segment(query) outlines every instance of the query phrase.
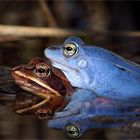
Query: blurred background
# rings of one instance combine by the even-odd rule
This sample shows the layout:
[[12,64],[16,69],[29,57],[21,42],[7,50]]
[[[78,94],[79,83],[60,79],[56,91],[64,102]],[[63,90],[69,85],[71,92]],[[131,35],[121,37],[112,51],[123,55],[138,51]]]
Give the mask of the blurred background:
[[[140,1],[116,1],[108,0],[110,1],[82,0],[15,0],[0,0],[0,25],[8,25],[38,27],[49,27],[54,28],[67,29],[77,31],[82,31],[86,35],[78,34],[76,35],[79,36],[87,43],[102,47],[113,51],[117,53],[138,63],[140,63],[140,13]],[[43,50],[47,47],[56,44],[61,44],[70,35],[63,36],[55,35],[55,31],[51,31],[54,36],[50,36],[38,37],[40,36],[19,38],[16,34],[18,31],[13,32],[14,39],[12,36],[1,35],[1,34],[5,34],[0,31],[0,64],[5,66],[12,67],[19,64],[28,63],[32,58],[37,56],[44,57]],[[20,140],[29,139],[70,139],[65,135],[63,131],[54,130],[47,128],[47,121],[37,120],[31,117],[25,117],[16,115],[10,107],[6,107],[0,106],[0,140],[17,139],[22,139]],[[81,139],[106,139],[135,138],[140,138],[139,129],[136,130],[130,126],[126,128],[102,129],[98,129],[92,130],[85,134]],[[6,27],[5,30],[6,33]]]

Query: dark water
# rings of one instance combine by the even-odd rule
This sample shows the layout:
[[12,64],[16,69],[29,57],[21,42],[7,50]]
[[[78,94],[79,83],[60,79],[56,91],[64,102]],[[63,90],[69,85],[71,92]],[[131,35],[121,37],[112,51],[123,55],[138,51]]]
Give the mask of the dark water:
[[[140,4],[139,2],[133,3],[129,2],[107,1],[109,2],[83,1],[72,1],[67,2],[63,0],[59,3],[55,1],[49,1],[49,5],[58,23],[58,27],[80,29],[87,29],[91,30],[93,29],[97,29],[101,32],[105,30],[121,31],[125,31],[136,30],[140,29],[140,19],[139,14]],[[14,113],[12,106],[5,106],[0,104],[0,140],[6,140],[15,139],[19,140],[32,139],[49,139],[53,140],[58,139],[70,139],[63,131],[50,129],[47,126],[47,122],[44,120],[37,120],[36,118],[25,116],[20,116]],[[65,38],[55,37],[50,38],[46,37],[47,38],[26,39],[18,41],[0,41],[0,65],[8,66],[12,67],[16,65],[22,64],[26,64],[34,57],[39,56],[44,58],[43,52],[44,48],[54,44],[58,44],[63,43]],[[39,5],[37,1],[32,1],[28,2],[23,0],[21,2],[4,0],[6,1],[0,1],[0,24],[19,25],[48,27],[47,19],[40,9]],[[138,63],[140,63],[140,39],[133,37],[116,36],[103,34],[102,33],[98,35],[92,35],[88,37],[83,37],[85,42],[106,48],[111,50],[125,57]],[[95,129],[90,130],[79,139],[111,139],[115,140],[120,139],[140,139],[140,121],[134,121],[129,123],[129,125],[122,127]]]
[[[0,119],[0,138],[1,140],[6,139],[22,139],[20,140],[29,139],[69,139],[63,131],[50,129],[47,126],[46,121],[40,121],[30,117],[25,117],[14,114],[12,110],[7,108],[2,108],[1,106]],[[140,122],[136,122],[129,125],[126,127],[120,127],[104,129],[93,129],[84,134],[81,138],[82,139],[113,139],[121,139],[136,138],[140,138],[140,134],[139,132],[140,126]]]

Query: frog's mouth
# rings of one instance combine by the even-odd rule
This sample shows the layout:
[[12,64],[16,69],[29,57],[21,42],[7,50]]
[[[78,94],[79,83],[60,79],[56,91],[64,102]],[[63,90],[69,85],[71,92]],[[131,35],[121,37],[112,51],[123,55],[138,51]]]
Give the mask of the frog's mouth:
[[61,96],[60,93],[59,94],[56,90],[52,89],[48,84],[47,86],[47,83],[42,80],[38,78],[38,79],[36,78],[25,74],[20,71],[17,70],[17,71],[12,72],[13,78],[14,76],[15,81],[19,86],[27,91],[31,92],[31,93],[43,98],[45,98],[49,95],[48,94],[57,96]]

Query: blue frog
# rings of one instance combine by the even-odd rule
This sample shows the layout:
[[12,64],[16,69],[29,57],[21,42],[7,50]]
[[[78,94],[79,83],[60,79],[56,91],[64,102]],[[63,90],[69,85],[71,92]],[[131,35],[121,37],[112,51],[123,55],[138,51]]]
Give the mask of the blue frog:
[[[79,136],[87,130],[92,128],[103,127],[110,127],[122,124],[124,125],[124,122],[113,122],[105,123],[100,120],[101,117],[108,116],[113,120],[120,120],[124,119],[129,121],[137,118],[130,116],[138,113],[135,109],[139,107],[140,87],[140,65],[130,61],[112,52],[102,48],[90,45],[85,44],[80,38],[76,37],[71,37],[65,40],[64,44],[57,46],[46,48],[44,52],[46,57],[49,58],[53,66],[61,70],[65,75],[70,82],[73,87],[78,88],[73,94],[71,98],[69,103],[64,110],[55,113],[54,117],[48,121],[48,126],[52,128],[63,129],[67,131],[70,136],[75,137]],[[99,118],[98,122],[95,118]]]
[[80,38],[76,37],[71,37],[67,39],[66,39],[63,45],[46,48],[44,52],[46,57],[50,59],[52,63],[53,66],[61,70],[65,75],[72,85],[72,86],[83,89],[92,91],[98,95],[101,96],[108,97],[114,99],[126,99],[136,97],[140,97],[140,65],[139,65],[124,58],[112,52],[102,48],[89,45],[85,44]]

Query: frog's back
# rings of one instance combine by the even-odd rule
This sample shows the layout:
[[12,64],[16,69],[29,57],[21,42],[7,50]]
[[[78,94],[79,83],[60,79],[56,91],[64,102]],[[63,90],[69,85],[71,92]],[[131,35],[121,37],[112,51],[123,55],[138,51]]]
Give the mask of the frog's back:
[[95,67],[96,68],[95,77],[94,81],[96,81],[96,83],[93,87],[92,85],[91,88],[92,90],[96,90],[95,92],[102,96],[113,98],[123,99],[135,97],[140,97],[140,65],[134,63],[116,54],[106,50],[102,48],[94,47],[87,47],[86,56],[88,56],[88,58],[90,58],[91,67]]
[[135,63],[120,56],[114,53],[103,48],[93,46],[87,45],[86,48],[87,52],[86,50],[86,55],[89,56],[91,56],[90,59],[100,59],[102,62],[102,60],[104,61],[108,61],[109,63],[113,63],[115,65],[120,67],[124,69],[126,69],[130,71],[136,72],[136,73],[140,74],[140,65]]

